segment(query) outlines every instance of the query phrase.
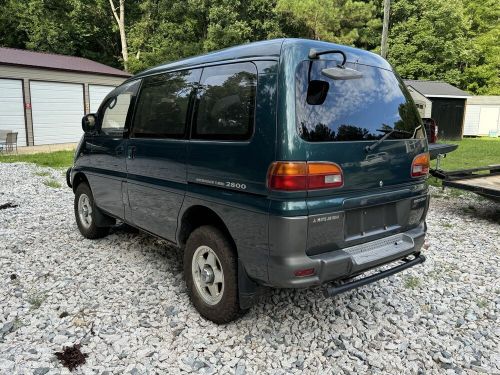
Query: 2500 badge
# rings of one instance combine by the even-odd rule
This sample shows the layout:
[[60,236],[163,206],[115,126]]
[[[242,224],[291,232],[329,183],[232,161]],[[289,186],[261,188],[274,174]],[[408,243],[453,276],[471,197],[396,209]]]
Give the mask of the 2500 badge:
[[196,182],[211,185],[230,188],[235,189],[245,190],[247,188],[246,184],[233,182],[226,181],[226,182],[207,179],[201,178],[196,178]]

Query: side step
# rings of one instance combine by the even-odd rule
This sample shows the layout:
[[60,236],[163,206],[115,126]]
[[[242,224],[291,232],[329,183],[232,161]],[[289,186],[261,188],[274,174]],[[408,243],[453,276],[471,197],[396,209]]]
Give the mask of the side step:
[[338,283],[334,286],[328,287],[324,289],[323,293],[325,297],[333,297],[337,295],[362,286],[378,281],[382,279],[390,276],[419,264],[425,262],[425,256],[420,254],[411,260],[407,258],[403,259],[404,263],[400,265],[373,275],[372,275],[346,283]]

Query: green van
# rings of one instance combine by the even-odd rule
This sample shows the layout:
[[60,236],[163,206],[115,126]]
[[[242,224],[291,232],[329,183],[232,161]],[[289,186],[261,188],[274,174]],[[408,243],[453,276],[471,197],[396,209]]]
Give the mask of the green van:
[[[82,235],[91,239],[104,237],[117,220],[172,242],[183,249],[185,280],[192,303],[204,317],[217,323],[231,322],[252,305],[265,287],[300,288],[325,284],[324,295],[331,296],[391,275],[425,261],[421,249],[424,243],[429,196],[426,180],[429,169],[428,145],[424,128],[413,101],[401,80],[388,63],[378,55],[350,47],[317,41],[294,39],[279,39],[248,44],[155,67],[128,79],[105,98],[97,113],[86,115],[82,121],[84,133],[76,151],[74,165],[67,173],[68,184],[75,192],[75,217]],[[376,273],[360,274],[388,264]]]

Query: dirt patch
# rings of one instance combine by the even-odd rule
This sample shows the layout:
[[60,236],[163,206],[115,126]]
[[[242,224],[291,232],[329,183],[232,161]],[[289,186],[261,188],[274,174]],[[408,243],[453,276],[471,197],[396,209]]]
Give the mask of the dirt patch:
[[68,347],[64,347],[62,352],[56,352],[55,354],[64,367],[68,368],[71,371],[77,367],[85,363],[87,358],[88,354],[82,353],[80,349],[82,345],[78,344]]
[[19,206],[16,204],[10,203],[12,202],[8,202],[4,204],[0,204],[0,210],[11,208],[15,208]]

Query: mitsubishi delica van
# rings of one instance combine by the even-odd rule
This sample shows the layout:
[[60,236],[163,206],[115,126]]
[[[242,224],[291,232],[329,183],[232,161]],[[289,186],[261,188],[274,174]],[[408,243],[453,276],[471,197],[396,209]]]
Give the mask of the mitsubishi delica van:
[[129,79],[106,96],[97,113],[86,115],[82,121],[84,134],[76,150],[74,164],[67,172],[68,184],[75,193],[74,209],[78,228],[84,237],[94,239],[105,236],[117,220],[176,244],[183,252],[185,280],[192,303],[202,316],[216,323],[230,322],[253,305],[265,287],[298,288],[323,285],[325,296],[329,297],[378,280],[423,262],[422,248],[426,231],[425,217],[430,203],[426,179],[430,168],[426,134],[416,108],[402,81],[387,62],[378,55],[350,47],[310,40],[281,39],[248,44],[155,67]]

